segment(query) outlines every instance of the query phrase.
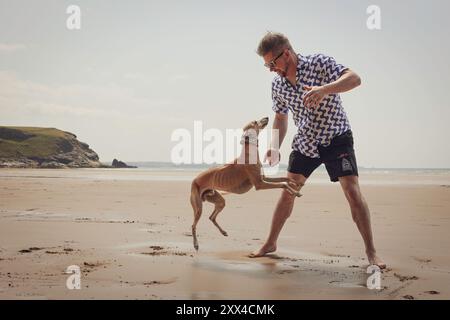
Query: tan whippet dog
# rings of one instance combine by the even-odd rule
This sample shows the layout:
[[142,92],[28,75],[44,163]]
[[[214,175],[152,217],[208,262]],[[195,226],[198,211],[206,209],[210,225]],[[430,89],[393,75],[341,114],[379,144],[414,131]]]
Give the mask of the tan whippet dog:
[[292,194],[300,197],[299,186],[295,181],[286,177],[272,178],[265,177],[261,172],[262,167],[258,153],[258,135],[261,130],[265,128],[268,123],[268,116],[258,121],[253,121],[247,124],[243,129],[244,132],[241,140],[242,148],[241,155],[231,163],[218,167],[211,168],[199,174],[193,181],[191,187],[191,195],[190,199],[194,212],[194,221],[192,227],[192,232],[194,247],[198,251],[198,242],[196,232],[196,227],[202,213],[202,202],[207,201],[213,203],[215,207],[209,218],[224,236],[227,236],[227,232],[220,227],[216,220],[218,214],[222,211],[225,206],[225,200],[222,195],[228,193],[242,194],[247,192],[254,186],[256,190],[279,188],[285,189]]

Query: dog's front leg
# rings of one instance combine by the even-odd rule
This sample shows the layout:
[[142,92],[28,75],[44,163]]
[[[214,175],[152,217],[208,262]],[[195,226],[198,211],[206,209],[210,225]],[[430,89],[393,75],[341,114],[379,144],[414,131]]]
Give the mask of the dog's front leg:
[[293,181],[293,180],[286,177],[280,177],[272,178],[264,176],[262,176],[263,180],[269,182],[287,182],[291,180]]
[[254,185],[256,190],[270,189],[277,188],[281,188],[285,189],[290,193],[295,196],[300,197],[301,195],[298,191],[294,189],[286,182],[267,182],[263,180],[259,180],[261,181],[255,181]]
[[305,185],[303,183],[299,183],[292,179],[287,177],[277,177],[273,178],[267,177],[263,175],[262,178],[264,181],[269,182],[288,182],[294,189],[298,190],[302,187]]
[[[256,166],[249,166],[245,168],[250,180],[254,186],[256,190],[272,189],[277,188],[282,188],[286,190],[293,195],[300,197],[301,195],[300,193],[289,185],[288,182],[269,182],[264,180],[261,174],[260,167]],[[277,179],[276,177],[272,179]]]

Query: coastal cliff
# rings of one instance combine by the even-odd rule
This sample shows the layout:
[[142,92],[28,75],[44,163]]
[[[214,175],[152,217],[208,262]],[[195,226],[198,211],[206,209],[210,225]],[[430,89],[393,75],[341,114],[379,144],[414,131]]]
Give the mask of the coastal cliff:
[[18,127],[0,126],[0,167],[15,168],[95,168],[106,167],[99,162],[99,157],[96,152],[89,148],[89,145],[78,140],[75,134],[53,128],[31,127]]

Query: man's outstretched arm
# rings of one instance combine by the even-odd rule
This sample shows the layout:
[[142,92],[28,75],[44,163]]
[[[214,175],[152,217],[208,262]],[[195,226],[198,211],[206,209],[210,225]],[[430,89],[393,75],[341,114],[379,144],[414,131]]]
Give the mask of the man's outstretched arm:
[[344,92],[349,91],[361,84],[361,78],[353,71],[347,68],[337,80],[328,84],[321,86],[315,87],[305,86],[304,88],[308,91],[304,97],[304,102],[305,106],[314,108],[318,106],[324,97],[325,96],[331,94],[335,94]]
[[353,71],[349,69],[346,69],[342,74],[339,79],[331,83],[327,84],[323,86],[326,94],[335,94],[344,92],[349,91],[358,86],[361,84],[361,78]]

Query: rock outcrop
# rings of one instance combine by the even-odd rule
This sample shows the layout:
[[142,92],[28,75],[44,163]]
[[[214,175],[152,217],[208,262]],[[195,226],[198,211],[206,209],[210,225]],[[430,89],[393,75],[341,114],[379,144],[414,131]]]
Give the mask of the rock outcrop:
[[99,157],[96,152],[89,148],[88,144],[78,141],[76,136],[72,133],[52,128],[30,127],[6,127],[0,126],[0,167],[23,168],[93,168],[106,167],[99,162]]
[[115,158],[112,162],[112,167],[115,168],[138,168],[135,166],[130,166],[123,162],[116,159]]

